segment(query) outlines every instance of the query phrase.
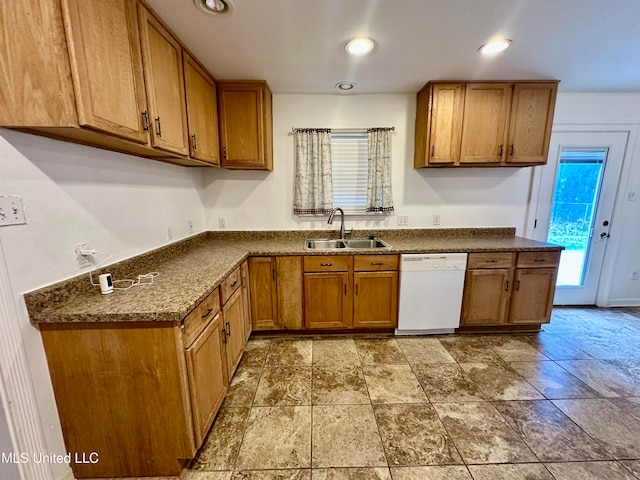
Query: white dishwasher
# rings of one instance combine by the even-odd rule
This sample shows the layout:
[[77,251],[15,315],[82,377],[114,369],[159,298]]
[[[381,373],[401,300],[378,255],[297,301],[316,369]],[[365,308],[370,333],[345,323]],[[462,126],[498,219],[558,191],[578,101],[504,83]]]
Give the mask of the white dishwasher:
[[400,268],[400,293],[398,326],[395,331],[396,335],[416,335],[450,333],[459,326],[467,258],[467,253],[442,253],[438,254],[402,254]]

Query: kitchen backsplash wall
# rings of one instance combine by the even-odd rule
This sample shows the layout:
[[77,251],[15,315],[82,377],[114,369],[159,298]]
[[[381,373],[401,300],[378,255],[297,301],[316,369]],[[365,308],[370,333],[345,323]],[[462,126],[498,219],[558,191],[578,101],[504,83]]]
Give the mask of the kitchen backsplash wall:
[[[30,324],[22,296],[23,292],[56,282],[85,271],[76,267],[74,246],[84,242],[93,248],[114,254],[110,262],[136,255],[168,243],[167,227],[172,226],[173,241],[189,235],[187,220],[192,219],[195,234],[204,230],[204,209],[202,197],[202,174],[200,169],[191,169],[8,130],[0,130],[0,195],[22,196],[27,225],[0,227],[0,263],[4,260],[10,285],[2,285],[3,290],[11,288],[19,318],[2,318],[0,324],[0,335],[4,335],[5,322],[14,322],[21,333],[23,345],[15,345],[17,355],[23,350],[28,361],[48,452],[65,453],[58,417],[39,332]],[[65,465],[51,465],[56,479],[64,473]],[[3,365],[3,374],[10,376],[12,364]]]
[[439,214],[442,227],[515,226],[520,234],[524,227],[531,179],[531,168],[471,169],[417,171],[413,167],[415,104],[415,94],[341,95],[319,95],[275,94],[273,100],[274,151],[274,172],[259,172],[210,170],[204,173],[205,192],[206,224],[208,229],[219,229],[219,217],[225,217],[227,229],[336,229],[338,225],[328,226],[325,217],[297,217],[292,211],[294,180],[294,139],[290,132],[293,127],[361,128],[366,127],[395,126],[395,131],[392,137],[392,181],[395,215],[347,217],[347,228],[397,228],[397,215],[409,215],[409,228],[433,228],[433,214]]

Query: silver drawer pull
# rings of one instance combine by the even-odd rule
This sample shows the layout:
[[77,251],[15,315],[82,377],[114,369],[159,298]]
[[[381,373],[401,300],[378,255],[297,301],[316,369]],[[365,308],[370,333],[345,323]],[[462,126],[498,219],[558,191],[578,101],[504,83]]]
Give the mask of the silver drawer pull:
[[203,314],[201,318],[204,319],[206,318],[213,312],[213,308],[209,308],[205,314]]
[[492,260],[486,260],[486,263],[496,263],[499,261],[494,259]]
[[379,266],[384,264],[381,262],[371,262],[371,265],[375,266]]
[[332,266],[332,263],[322,263],[319,265],[324,266]]
[[534,262],[544,262],[547,260],[545,259],[536,258],[535,260],[534,258]]
[[239,282],[236,280],[234,280],[230,285],[231,289],[232,288]]

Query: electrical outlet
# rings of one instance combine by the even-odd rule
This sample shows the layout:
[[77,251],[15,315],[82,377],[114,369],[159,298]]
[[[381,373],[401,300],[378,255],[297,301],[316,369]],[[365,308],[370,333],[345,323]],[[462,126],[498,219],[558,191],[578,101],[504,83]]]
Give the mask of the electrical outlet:
[[399,215],[397,219],[397,225],[400,226],[407,226],[408,224],[408,215]]
[[192,220],[188,220],[187,223],[188,228],[188,232],[189,234],[193,234],[194,232],[194,227],[193,222]]
[[440,214],[434,214],[433,217],[433,225],[440,225]]
[[630,201],[636,201],[636,191],[629,191],[628,193],[627,200]]
[[21,198],[16,196],[0,196],[0,226],[16,225],[21,224],[27,224],[25,217]]
[[219,228],[226,228],[227,226],[226,217],[219,217]]
[[171,227],[167,227],[167,240],[172,240],[173,238],[173,234],[172,229]]
[[76,255],[77,263],[79,268],[85,268],[91,266],[93,263],[93,257],[90,255],[82,255],[81,251],[89,249],[87,244],[78,244],[74,250]]

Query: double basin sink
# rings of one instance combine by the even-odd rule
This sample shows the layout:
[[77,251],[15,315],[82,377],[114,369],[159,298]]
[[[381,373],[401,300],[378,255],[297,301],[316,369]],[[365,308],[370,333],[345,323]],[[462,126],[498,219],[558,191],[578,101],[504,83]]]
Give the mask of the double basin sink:
[[310,239],[305,241],[305,248],[315,250],[348,250],[371,249],[387,249],[392,248],[382,240],[375,238],[370,238],[368,239]]

